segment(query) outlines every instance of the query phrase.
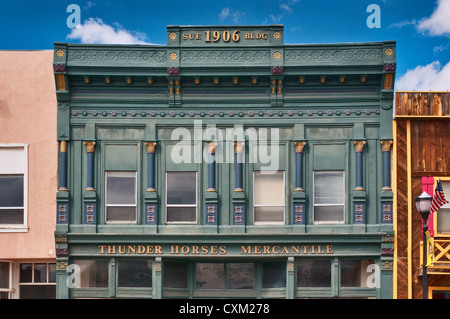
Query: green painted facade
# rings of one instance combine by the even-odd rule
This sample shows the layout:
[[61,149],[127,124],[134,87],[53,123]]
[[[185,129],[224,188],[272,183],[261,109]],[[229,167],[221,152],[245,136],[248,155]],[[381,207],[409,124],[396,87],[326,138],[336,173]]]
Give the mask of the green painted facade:
[[[392,298],[393,272],[393,194],[390,188],[390,151],[382,146],[392,141],[393,89],[389,84],[395,73],[395,42],[302,45],[283,43],[283,25],[267,26],[167,26],[167,45],[90,45],[54,43],[54,65],[58,113],[57,138],[60,143],[58,206],[55,236],[57,257],[57,298],[111,297],[168,298],[244,297],[255,298],[353,297]],[[257,223],[254,212],[254,172],[268,166],[267,157],[252,154],[253,144],[264,137],[267,128],[268,146],[277,143],[279,154],[270,158],[283,173],[283,203],[281,219],[275,222]],[[108,222],[106,215],[106,174],[111,171],[135,172],[136,218],[129,222]],[[171,222],[167,217],[166,172],[197,172],[195,218],[188,223]],[[314,172],[336,172],[343,175],[344,196],[342,221],[314,222]],[[199,285],[200,271],[205,264],[228,268],[244,266],[251,268],[252,284],[244,288],[221,287],[203,288]],[[144,287],[131,287],[121,284],[120,265],[123,260],[144,260],[150,263],[151,284]],[[372,260],[375,264],[369,275],[376,279],[373,286],[342,284],[347,260]],[[304,261],[327,261],[329,278],[324,288],[300,284],[300,264]],[[71,267],[80,260],[104,263],[101,273],[105,283],[88,287],[75,284],[78,268]],[[184,269],[186,282],[178,287],[166,283],[170,268],[174,263]],[[272,286],[264,280],[272,262],[283,267],[282,282]],[[208,143],[216,140],[222,136],[215,150],[217,162],[210,164],[204,158]],[[244,142],[245,161],[238,168],[234,142]],[[181,163],[172,155],[179,149],[181,137],[192,154],[183,154],[185,161]],[[240,128],[246,133],[241,141],[234,134]],[[239,177],[242,182],[242,191],[236,190]],[[336,185],[328,185],[322,191],[331,191]],[[183,135],[173,135],[181,127]],[[306,142],[301,150],[297,142]]]

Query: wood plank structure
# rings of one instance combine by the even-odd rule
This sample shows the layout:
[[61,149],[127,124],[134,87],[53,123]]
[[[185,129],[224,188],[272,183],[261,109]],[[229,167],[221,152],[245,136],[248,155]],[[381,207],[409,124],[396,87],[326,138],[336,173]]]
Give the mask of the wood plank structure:
[[[450,181],[450,108],[450,92],[421,92],[397,91],[395,97],[394,142],[394,171],[393,175],[395,187],[394,202],[396,214],[394,225],[396,232],[394,273],[398,276],[394,281],[394,297],[401,299],[415,298],[422,298],[422,221],[413,201],[425,190],[430,196],[434,194],[435,184],[440,177],[442,181]],[[435,260],[428,270],[428,297],[441,296],[448,292],[450,284],[449,242],[450,236],[448,232],[439,230],[437,213],[431,214],[429,225],[433,237]],[[448,199],[450,194],[445,194]]]

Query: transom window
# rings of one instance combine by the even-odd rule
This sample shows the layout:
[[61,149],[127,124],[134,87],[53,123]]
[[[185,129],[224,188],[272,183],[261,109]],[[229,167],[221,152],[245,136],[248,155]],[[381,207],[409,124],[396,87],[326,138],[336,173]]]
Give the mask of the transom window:
[[167,223],[196,223],[197,219],[197,172],[166,172],[166,218]]
[[314,171],[313,204],[314,202],[314,223],[344,223],[345,190],[344,171]]
[[254,224],[261,224],[268,223],[273,224],[283,224],[284,222],[285,197],[284,176],[284,171],[268,172],[254,171],[253,205],[254,215]]
[[52,299],[56,298],[56,264],[52,263],[20,263],[20,299]]

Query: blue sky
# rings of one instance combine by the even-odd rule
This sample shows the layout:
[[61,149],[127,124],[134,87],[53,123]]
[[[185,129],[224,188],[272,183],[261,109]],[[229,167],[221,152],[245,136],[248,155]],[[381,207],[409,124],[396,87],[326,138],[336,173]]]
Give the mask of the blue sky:
[[[285,30],[284,39],[285,43],[323,43],[366,42],[388,40],[397,40],[397,76],[396,89],[413,90],[450,90],[450,0],[220,0],[201,0],[197,1],[181,0],[162,1],[77,0],[18,0],[12,1],[0,0],[0,50],[52,50],[54,42],[93,43],[137,43],[166,44],[166,25],[249,25],[282,24]],[[67,12],[67,7],[72,3],[80,6],[80,27],[76,29],[68,28],[67,19],[73,11]],[[367,19],[374,11],[366,12],[370,4],[377,4],[380,9],[380,28],[368,28]]]

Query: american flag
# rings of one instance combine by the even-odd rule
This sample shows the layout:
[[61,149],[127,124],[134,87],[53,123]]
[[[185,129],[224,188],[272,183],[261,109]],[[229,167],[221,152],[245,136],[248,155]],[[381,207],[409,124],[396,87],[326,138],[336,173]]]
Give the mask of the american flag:
[[435,193],[433,197],[431,205],[430,212],[434,212],[438,211],[441,206],[447,203],[449,203],[445,198],[442,186],[440,179],[439,179],[436,186]]

